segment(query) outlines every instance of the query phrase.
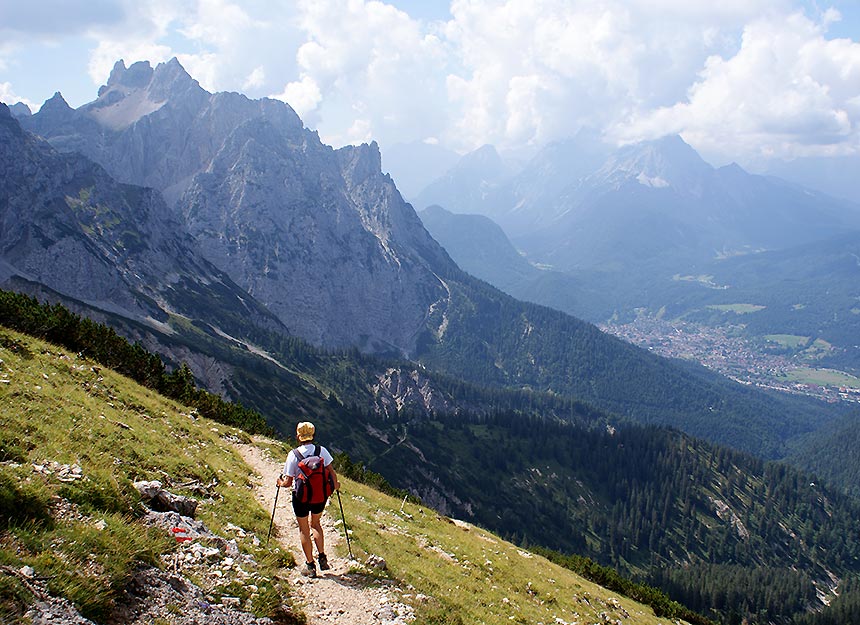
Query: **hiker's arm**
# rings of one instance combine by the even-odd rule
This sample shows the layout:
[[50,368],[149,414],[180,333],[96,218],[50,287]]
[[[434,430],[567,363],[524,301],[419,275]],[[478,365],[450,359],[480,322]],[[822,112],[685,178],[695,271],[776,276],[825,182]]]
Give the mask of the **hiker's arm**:
[[333,466],[331,464],[327,467],[331,474],[333,479],[335,490],[339,490],[340,488],[339,479],[337,474]]
[[281,474],[277,480],[277,487],[291,487],[293,483],[294,478],[291,476]]

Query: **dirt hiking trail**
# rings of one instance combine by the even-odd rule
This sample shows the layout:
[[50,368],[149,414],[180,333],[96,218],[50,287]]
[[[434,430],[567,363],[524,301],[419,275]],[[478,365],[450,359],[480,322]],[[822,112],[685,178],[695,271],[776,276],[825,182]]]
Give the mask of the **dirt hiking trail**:
[[[304,561],[299,540],[298,528],[290,501],[289,489],[281,489],[273,522],[278,534],[273,530],[272,541],[278,540],[282,547],[292,553],[299,566],[292,570],[290,577],[295,607],[305,613],[309,625],[320,625],[334,623],[341,625],[405,625],[414,619],[412,608],[399,600],[404,591],[391,582],[380,580],[350,571],[363,567],[358,563],[337,555],[344,541],[342,524],[336,525],[329,512],[338,508],[337,495],[331,498],[321,520],[324,533],[325,547],[331,569],[327,571],[318,571],[318,578],[308,578],[301,575],[299,568]],[[282,469],[285,458],[272,458],[267,451],[253,445],[236,444],[237,449],[254,474],[250,477],[254,484],[255,496],[260,505],[271,514],[276,492],[275,481]]]

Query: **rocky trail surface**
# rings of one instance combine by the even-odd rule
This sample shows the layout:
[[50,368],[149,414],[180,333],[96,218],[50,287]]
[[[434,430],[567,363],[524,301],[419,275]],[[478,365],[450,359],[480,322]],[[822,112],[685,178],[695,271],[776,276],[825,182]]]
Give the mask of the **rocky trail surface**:
[[[302,577],[298,566],[292,571],[290,580],[294,590],[295,607],[306,613],[308,625],[319,625],[333,623],[340,625],[403,625],[413,619],[412,609],[401,600],[404,591],[391,582],[377,579],[361,572],[364,567],[359,563],[336,555],[344,541],[342,523],[335,521],[328,512],[338,505],[335,495],[322,517],[326,550],[331,568],[327,571],[318,571],[318,578]],[[255,496],[265,509],[272,512],[276,491],[275,481],[282,469],[284,459],[275,459],[256,445],[236,445],[245,462],[254,470]],[[279,540],[283,547],[292,553],[297,563],[301,564],[304,560],[299,541],[298,530],[288,494],[284,488],[278,497],[272,540]]]

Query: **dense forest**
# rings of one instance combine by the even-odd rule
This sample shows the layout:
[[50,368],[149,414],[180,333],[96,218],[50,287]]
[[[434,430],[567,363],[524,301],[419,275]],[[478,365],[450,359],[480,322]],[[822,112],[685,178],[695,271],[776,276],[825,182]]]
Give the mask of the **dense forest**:
[[770,459],[784,458],[790,441],[804,435],[843,415],[843,407],[739,385],[699,366],[658,357],[600,332],[596,327],[549,308],[514,300],[476,279],[466,276],[467,288],[451,285],[452,305],[445,318],[445,341],[439,342],[428,336],[419,346],[417,358],[426,367],[482,386],[520,388],[576,397],[607,412],[617,414],[641,423],[667,425],[697,436]]

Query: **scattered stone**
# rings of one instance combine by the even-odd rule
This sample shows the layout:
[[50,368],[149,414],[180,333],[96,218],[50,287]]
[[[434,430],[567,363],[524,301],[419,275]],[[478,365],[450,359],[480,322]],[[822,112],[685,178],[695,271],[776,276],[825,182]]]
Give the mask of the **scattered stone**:
[[381,570],[387,570],[387,563],[382,557],[372,554],[368,556],[365,562],[365,565],[370,568],[373,568]]
[[193,518],[196,512],[198,501],[194,499],[168,492],[162,488],[162,484],[157,481],[141,481],[133,484],[143,498],[153,510],[160,512],[166,512],[171,511],[179,513],[180,515]]
[[162,490],[162,483],[156,480],[157,481],[142,481],[134,482],[134,486],[143,498],[149,500],[155,498],[158,492]]
[[226,531],[235,532],[237,536],[241,538],[246,536],[246,531],[242,528],[231,523],[228,523],[225,528]]

